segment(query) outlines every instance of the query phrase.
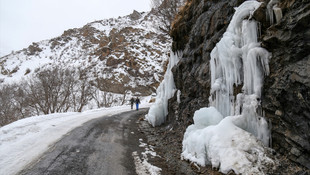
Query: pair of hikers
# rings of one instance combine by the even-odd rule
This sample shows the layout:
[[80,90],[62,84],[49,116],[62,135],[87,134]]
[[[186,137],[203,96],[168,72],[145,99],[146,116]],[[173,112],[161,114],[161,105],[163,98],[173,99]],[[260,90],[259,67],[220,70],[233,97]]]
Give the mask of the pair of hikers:
[[140,99],[138,97],[135,99],[132,97],[130,101],[131,103],[131,109],[133,109],[133,105],[135,102],[136,106],[136,110],[139,110]]

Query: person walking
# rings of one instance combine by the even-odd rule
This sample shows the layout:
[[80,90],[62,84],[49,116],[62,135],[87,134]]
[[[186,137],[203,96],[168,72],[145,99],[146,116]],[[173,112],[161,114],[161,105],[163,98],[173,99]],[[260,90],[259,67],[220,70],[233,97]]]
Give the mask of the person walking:
[[136,110],[139,110],[139,106],[140,102],[139,98],[137,97],[135,101],[136,105]]
[[135,102],[134,98],[132,97],[130,101],[131,105],[131,109],[133,109],[133,105]]

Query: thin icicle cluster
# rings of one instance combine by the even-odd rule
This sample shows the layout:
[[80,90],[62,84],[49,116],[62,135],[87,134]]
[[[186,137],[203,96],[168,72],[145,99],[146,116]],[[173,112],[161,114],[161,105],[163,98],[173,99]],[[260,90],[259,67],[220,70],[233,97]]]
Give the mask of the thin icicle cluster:
[[268,63],[270,55],[268,51],[260,46],[257,40],[257,22],[251,19],[253,12],[259,7],[261,3],[254,1],[247,1],[238,7],[223,37],[212,51],[210,63],[211,75],[210,108],[201,109],[194,114],[194,124],[188,127],[184,135],[182,158],[195,162],[201,165],[210,164],[214,167],[218,167],[222,173],[227,173],[231,170],[238,174],[265,174],[260,170],[268,164],[273,164],[272,160],[265,155],[264,150],[264,145],[268,145],[270,132],[269,134],[267,121],[257,113],[260,102],[261,91],[264,76],[269,74],[269,68]]

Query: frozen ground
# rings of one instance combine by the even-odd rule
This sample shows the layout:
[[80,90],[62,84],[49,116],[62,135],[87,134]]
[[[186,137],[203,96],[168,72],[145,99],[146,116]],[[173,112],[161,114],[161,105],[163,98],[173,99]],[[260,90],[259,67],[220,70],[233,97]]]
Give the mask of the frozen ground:
[[[123,112],[130,111],[130,106],[122,106],[118,107],[106,108],[77,113],[68,113],[45,115],[32,117],[23,119],[2,127],[0,129],[0,174],[15,174],[21,170],[30,163],[38,158],[55,143],[62,138],[62,137],[75,128],[90,120],[104,116],[106,117]],[[141,107],[148,107],[151,105],[147,103],[142,103]]]

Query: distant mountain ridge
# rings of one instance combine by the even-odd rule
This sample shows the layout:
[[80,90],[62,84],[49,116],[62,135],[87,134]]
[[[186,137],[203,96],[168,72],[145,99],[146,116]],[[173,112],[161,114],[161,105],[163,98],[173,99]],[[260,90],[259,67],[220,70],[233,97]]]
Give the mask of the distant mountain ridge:
[[[140,13],[136,11],[127,16],[102,20],[89,23],[81,28],[70,29],[66,31],[60,36],[52,39],[34,43],[27,48],[12,53],[4,57],[0,58],[0,85],[19,81],[27,78],[45,68],[61,65],[65,68],[81,69],[86,70],[89,82],[98,87],[101,91],[105,91],[119,94],[128,93],[146,96],[152,94],[162,79],[170,49],[171,41],[169,37],[157,28],[161,25],[152,13]],[[93,82],[101,82],[99,87],[99,85]]]

